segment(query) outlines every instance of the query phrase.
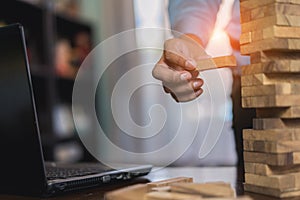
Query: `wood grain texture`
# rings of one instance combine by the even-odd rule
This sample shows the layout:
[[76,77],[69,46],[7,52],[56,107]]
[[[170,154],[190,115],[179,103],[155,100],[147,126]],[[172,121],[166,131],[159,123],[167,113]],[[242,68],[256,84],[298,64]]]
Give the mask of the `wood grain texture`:
[[210,183],[180,183],[172,184],[171,187],[171,192],[175,192],[191,194],[199,195],[203,197],[232,197],[232,198],[236,196],[234,191],[230,184],[222,182],[212,182]]
[[299,15],[300,6],[299,4],[279,3],[273,3],[266,5],[251,9],[252,10],[247,10],[243,12],[242,11],[243,15],[241,13],[241,23],[249,22],[249,21],[261,18],[278,14],[289,15]]
[[247,65],[242,67],[242,76],[249,75],[257,74],[262,73],[266,74],[277,73],[300,73],[300,60],[286,59],[279,59],[275,61],[269,61]]
[[205,59],[197,60],[197,68],[195,68],[199,71],[209,70],[214,69],[228,67],[234,67],[237,65],[236,60],[237,59],[233,56],[219,56],[221,57],[216,57]]
[[193,182],[193,179],[189,177],[175,177],[177,178],[173,178],[155,182],[150,183],[146,184],[138,184],[126,187],[109,192],[105,194],[105,199],[110,200],[139,200],[143,199],[145,194],[149,192],[152,188],[156,187],[160,187],[167,186],[173,183],[184,182]]
[[262,176],[260,175],[245,173],[245,182],[249,184],[258,186],[271,188],[276,189],[277,189],[282,192],[292,190],[300,190],[300,172],[296,173],[293,173],[281,175]]
[[239,42],[240,42],[240,45],[248,44],[252,42],[252,32],[248,32],[241,34]]
[[268,153],[285,153],[296,152],[300,152],[300,141],[272,141],[252,140],[244,140],[243,142],[244,150],[246,151],[250,151]]
[[264,29],[268,27],[271,27],[275,25],[279,26],[298,27],[300,26],[299,16],[289,15],[281,15],[279,14],[277,15],[265,17],[258,19],[254,20],[241,24],[242,32],[243,33],[245,33],[260,30]]
[[[277,83],[279,84],[260,85],[256,86],[252,86],[242,87],[241,89],[241,93],[242,97],[254,97],[258,96],[277,95],[286,95],[293,94],[292,91],[292,87],[290,83]],[[300,91],[293,91],[299,93],[300,95]]]
[[269,85],[280,83],[289,83],[294,84],[296,85],[300,83],[300,74],[298,73],[289,73],[271,74],[260,73],[256,74],[244,75],[241,77],[241,83],[242,87],[252,86]]
[[244,163],[244,168],[246,173],[255,174],[264,176],[279,175],[294,173],[299,173],[300,171],[300,165],[286,166],[272,166],[264,164],[258,163],[251,163],[248,162]]
[[249,55],[256,52],[261,51],[270,51],[268,50],[285,51],[291,52],[296,51],[294,52],[300,51],[300,39],[284,39],[280,38],[278,39],[268,39],[257,41],[252,42],[241,46],[241,54],[245,55]]
[[147,185],[143,184],[137,184],[135,185],[126,187],[116,190],[109,192],[105,194],[105,199],[108,200],[139,200],[143,199],[144,194],[148,192]]
[[294,119],[290,119],[272,118],[254,118],[253,121],[253,128],[254,130],[258,130],[277,129],[293,129],[300,128],[300,119],[298,118]]
[[259,118],[268,118],[272,117],[279,118],[287,119],[300,118],[300,106],[291,106],[293,107],[283,108],[260,108],[256,109],[256,116]]
[[179,193],[163,192],[151,192],[146,194],[145,194],[144,198],[141,199],[146,200],[188,200],[186,199],[195,200],[203,200],[203,198],[202,197],[198,195],[188,194]]
[[[257,52],[250,54],[250,58],[251,64],[268,62],[272,61],[273,62],[277,62],[283,60],[290,60],[295,61],[300,60],[300,52],[292,52],[294,53],[279,51],[281,52],[267,51],[260,51],[258,52]],[[295,68],[299,70],[299,66],[294,66]]]
[[[151,193],[147,193],[149,194],[145,195],[144,200],[199,200],[197,199],[206,200],[252,200],[252,198],[245,196],[235,198],[225,197],[226,198],[220,197],[216,197],[204,198],[200,196],[187,194],[177,193],[159,192],[153,192]],[[142,198],[141,200],[143,200]]]
[[248,97],[242,97],[242,107],[245,108],[267,108],[282,107],[299,106],[300,104],[300,100],[299,102],[300,96],[300,95],[274,95],[270,96],[266,96]]
[[275,154],[270,153],[252,152],[244,151],[244,161],[246,162],[259,163],[277,166],[284,166],[300,164],[300,152],[285,153]]
[[257,74],[245,75],[241,77],[241,83],[242,87],[252,86],[265,85],[269,84],[273,84],[277,82],[278,82],[281,77],[282,76],[278,76],[278,79],[272,79],[266,74],[260,73],[262,74]]
[[268,39],[282,38],[285,39],[299,39],[300,37],[300,27],[295,27],[277,26],[272,26],[264,29],[258,30],[257,30],[241,34],[240,40],[240,44],[242,45],[247,44],[258,41]]
[[300,139],[300,129],[280,129],[262,130],[244,129],[243,132],[243,139],[246,140],[254,140],[273,141],[299,141]]
[[300,4],[300,1],[298,0],[262,0],[264,1],[258,0],[248,0],[244,1],[241,1],[240,3],[240,7],[241,13],[245,12],[245,11],[254,9],[255,8],[265,6],[269,4],[277,3],[281,3],[296,4]]
[[245,191],[257,193],[266,195],[279,198],[284,198],[295,197],[300,196],[300,190],[292,190],[283,192],[278,189],[274,189],[269,187],[264,187],[253,185],[246,183],[244,185],[244,189]]
[[149,183],[147,184],[148,190],[152,190],[150,189],[154,187],[159,187],[168,186],[175,183],[192,183],[193,181],[193,179],[189,177],[178,177],[170,179]]

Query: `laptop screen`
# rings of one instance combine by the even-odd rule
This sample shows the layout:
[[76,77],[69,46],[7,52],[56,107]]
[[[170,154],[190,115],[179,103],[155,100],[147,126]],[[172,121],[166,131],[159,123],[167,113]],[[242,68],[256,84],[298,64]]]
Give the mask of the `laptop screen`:
[[[1,182],[9,183],[11,181],[15,181],[14,185],[23,184],[26,181],[21,179],[33,180],[31,182],[39,182],[41,183],[44,178],[42,154],[38,129],[35,116],[35,110],[33,102],[31,83],[28,68],[23,30],[19,24],[0,28],[0,92],[1,96],[0,101],[0,156],[1,160],[0,171]],[[15,177],[19,177],[16,182]]]
[[0,129],[1,134],[9,135],[11,136],[15,135],[16,139],[26,135],[24,134],[19,134],[22,132],[31,132],[35,130],[33,120],[34,120],[32,106],[31,93],[28,81],[26,69],[26,65],[24,57],[22,42],[20,36],[17,31],[2,31],[0,37],[0,89],[1,93],[0,104],[1,108],[0,117],[0,122],[1,124]]

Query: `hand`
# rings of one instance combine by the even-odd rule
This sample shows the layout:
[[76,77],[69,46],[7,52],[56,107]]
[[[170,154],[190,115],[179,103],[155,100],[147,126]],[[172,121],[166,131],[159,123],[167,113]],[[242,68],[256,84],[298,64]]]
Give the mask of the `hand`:
[[203,92],[202,88],[203,83],[202,79],[198,78],[199,72],[195,70],[196,66],[196,60],[201,58],[208,57],[208,56],[202,46],[201,46],[198,38],[194,39],[191,37],[197,37],[193,35],[182,35],[182,36],[165,41],[164,48],[164,52],[161,58],[155,66],[152,72],[154,78],[162,81],[163,87],[166,93],[170,93],[173,98],[178,102],[185,102],[190,101],[200,96]]

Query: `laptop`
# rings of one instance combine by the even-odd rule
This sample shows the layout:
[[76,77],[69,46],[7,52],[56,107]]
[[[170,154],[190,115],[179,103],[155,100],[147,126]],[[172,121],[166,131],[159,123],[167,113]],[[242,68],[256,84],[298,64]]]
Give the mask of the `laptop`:
[[51,163],[45,162],[43,156],[43,151],[38,120],[38,114],[36,109],[33,88],[26,50],[26,46],[23,28],[21,24],[13,24],[0,28],[0,128],[0,194],[12,194],[36,196],[50,196],[77,190],[104,185],[145,175],[151,171],[152,165],[142,165],[134,166],[118,169],[113,169],[98,163],[79,163],[73,164]]

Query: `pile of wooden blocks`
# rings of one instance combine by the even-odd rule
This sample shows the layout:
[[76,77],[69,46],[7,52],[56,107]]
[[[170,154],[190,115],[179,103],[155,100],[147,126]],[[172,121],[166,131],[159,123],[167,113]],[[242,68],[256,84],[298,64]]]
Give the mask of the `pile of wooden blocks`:
[[186,177],[178,177],[176,178],[168,179],[156,182],[153,182],[145,184],[138,184],[119,189],[114,191],[108,192],[105,196],[105,200],[201,200],[240,200],[251,200],[251,198],[246,196],[236,198],[235,192],[231,185],[227,183],[222,182],[200,183],[194,183],[192,178]]
[[242,106],[245,108],[256,108],[256,117],[253,121],[253,129],[249,130],[244,130],[243,134],[244,146],[245,180],[244,190],[277,197],[287,197],[300,196],[300,0],[240,0],[240,6],[242,29],[242,34],[240,39],[241,49],[241,53],[245,55],[250,55],[251,60],[251,64],[242,68]]

